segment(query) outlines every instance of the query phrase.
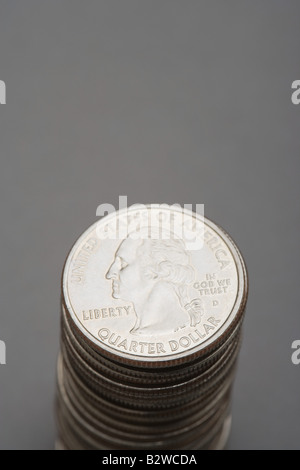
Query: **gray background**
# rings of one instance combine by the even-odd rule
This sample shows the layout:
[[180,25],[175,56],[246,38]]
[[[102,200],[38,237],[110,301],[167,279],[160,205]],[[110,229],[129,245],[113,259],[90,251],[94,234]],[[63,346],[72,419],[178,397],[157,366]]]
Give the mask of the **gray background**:
[[250,274],[250,291],[243,345],[235,389],[233,411],[234,421],[229,449],[279,449],[300,448],[300,367],[291,363],[291,342],[300,338],[299,317],[299,195],[300,106],[291,104],[291,83],[300,77],[299,56],[300,44],[300,1],[214,0],[127,0],[83,1],[0,0],[0,78],[7,84],[7,104],[0,106],[0,140],[1,166],[0,185],[1,229],[0,338],[7,344],[7,366],[0,366],[0,449],[52,449],[55,437],[53,407],[55,364],[59,346],[59,314],[60,276],[65,256],[75,240],[96,218],[96,207],[103,202],[118,205],[118,195],[128,195],[128,203],[204,203],[206,215],[229,231],[244,254]]

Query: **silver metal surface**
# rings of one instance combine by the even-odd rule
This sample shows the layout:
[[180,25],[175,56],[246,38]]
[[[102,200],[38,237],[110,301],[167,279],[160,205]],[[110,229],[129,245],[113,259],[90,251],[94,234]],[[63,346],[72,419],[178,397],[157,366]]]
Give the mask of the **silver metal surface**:
[[[247,278],[245,266],[238,249],[225,232],[213,223],[187,211],[185,220],[192,224],[204,222],[199,249],[187,249],[188,243],[184,238],[171,237],[162,239],[153,237],[135,239],[128,235],[121,240],[103,237],[108,230],[116,237],[117,226],[125,222],[125,212],[119,212],[114,226],[112,216],[104,218],[85,232],[72,249],[65,264],[62,284],[61,335],[61,353],[58,363],[57,397],[58,449],[200,449],[223,448],[229,432],[230,398],[241,340],[241,330],[247,296]],[[165,208],[162,213],[175,221],[173,236],[181,227],[176,208]],[[153,220],[163,210],[150,206],[145,209],[148,219]],[[145,213],[137,209],[130,209],[130,218],[145,218]]]
[[[78,330],[97,348],[124,361],[135,363],[166,364],[166,361],[178,361],[204,353],[208,347],[217,342],[239,316],[241,304],[246,288],[244,267],[236,247],[220,228],[205,218],[204,224],[203,245],[201,249],[187,252],[183,240],[132,240],[129,236],[124,240],[104,238],[107,228],[110,224],[110,216],[98,222],[85,232],[72,249],[65,266],[63,280],[63,300],[67,310]],[[129,210],[132,218],[144,218],[138,209]],[[149,209],[149,219],[158,216],[162,209]],[[185,216],[190,218],[191,225],[201,217],[187,212]],[[125,223],[126,211],[123,216],[121,211],[118,215],[117,224]],[[176,210],[172,209],[172,214],[176,214]],[[116,232],[111,235],[118,237]]]

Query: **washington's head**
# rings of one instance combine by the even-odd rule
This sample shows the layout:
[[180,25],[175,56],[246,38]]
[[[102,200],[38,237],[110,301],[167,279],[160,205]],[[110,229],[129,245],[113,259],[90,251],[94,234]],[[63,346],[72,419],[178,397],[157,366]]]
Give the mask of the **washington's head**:
[[115,257],[105,277],[112,281],[112,296],[116,299],[121,299],[133,302],[137,317],[137,321],[131,333],[145,334],[171,331],[175,331],[188,325],[194,326],[201,321],[202,310],[201,301],[189,301],[188,289],[195,279],[195,270],[192,265],[189,255],[182,240],[173,238],[169,239],[134,239],[130,237],[121,242],[116,252]]

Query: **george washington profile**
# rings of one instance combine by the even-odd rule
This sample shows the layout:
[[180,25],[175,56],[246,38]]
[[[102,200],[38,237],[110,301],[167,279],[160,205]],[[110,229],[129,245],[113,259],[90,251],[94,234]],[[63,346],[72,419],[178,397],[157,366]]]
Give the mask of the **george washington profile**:
[[136,322],[130,333],[134,334],[147,335],[162,334],[176,331],[187,326],[195,326],[200,323],[203,312],[202,303],[200,299],[189,300],[189,288],[195,280],[195,270],[191,263],[190,256],[185,247],[184,242],[180,239],[133,239],[129,236],[121,242],[115,254],[115,258],[106,274],[106,278],[112,281],[112,296],[116,299],[124,299],[133,303],[136,314]]

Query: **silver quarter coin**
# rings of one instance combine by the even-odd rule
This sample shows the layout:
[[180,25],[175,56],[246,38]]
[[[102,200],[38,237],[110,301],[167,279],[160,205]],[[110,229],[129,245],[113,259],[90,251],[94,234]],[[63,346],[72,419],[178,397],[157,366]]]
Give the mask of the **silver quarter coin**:
[[[142,366],[163,366],[186,361],[205,353],[212,345],[216,345],[240,317],[247,288],[244,264],[236,247],[228,236],[218,227],[206,219],[202,222],[199,216],[187,212],[184,217],[192,224],[203,222],[204,226],[202,247],[198,250],[187,250],[183,239],[158,239],[130,238],[140,232],[131,232],[125,239],[119,240],[109,217],[98,222],[85,232],[71,250],[65,265],[62,285],[64,305],[78,331],[97,349],[116,360]],[[145,215],[137,209],[128,210],[131,218],[158,218],[162,212],[169,218],[173,215],[176,224],[176,209],[148,208]],[[127,223],[128,213],[121,211],[117,217],[117,226]],[[108,229],[116,239],[104,238]],[[179,231],[181,220],[173,231]]]
[[[242,256],[232,239],[216,224],[192,212],[173,207],[152,206],[137,207],[105,217],[87,230],[74,245],[68,256],[63,270],[61,308],[61,350],[58,362],[57,378],[56,414],[58,430],[57,449],[100,449],[104,450],[127,449],[220,449],[225,448],[231,425],[230,406],[248,290],[247,272]],[[169,225],[160,223],[168,220]]]

